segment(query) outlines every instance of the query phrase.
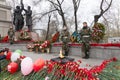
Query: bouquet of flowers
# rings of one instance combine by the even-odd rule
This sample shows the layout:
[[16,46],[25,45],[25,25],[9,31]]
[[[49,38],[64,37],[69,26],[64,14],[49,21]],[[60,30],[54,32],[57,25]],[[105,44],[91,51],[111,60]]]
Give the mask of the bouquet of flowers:
[[99,43],[100,41],[101,40],[102,40],[105,34],[105,26],[104,25],[100,23],[97,23],[93,26],[92,31],[93,29],[92,36],[92,40],[95,42]]
[[19,39],[22,40],[31,40],[31,36],[30,38],[28,31],[21,31],[20,34]]
[[61,33],[57,32],[52,36],[52,42],[56,42],[59,38],[60,34]]
[[[43,52],[44,52],[46,48],[47,49],[51,48],[50,47],[50,41],[49,40],[45,40],[47,41],[43,41],[45,42],[41,44],[40,47],[40,48],[42,51]],[[49,51],[48,49],[48,53],[49,53]]]

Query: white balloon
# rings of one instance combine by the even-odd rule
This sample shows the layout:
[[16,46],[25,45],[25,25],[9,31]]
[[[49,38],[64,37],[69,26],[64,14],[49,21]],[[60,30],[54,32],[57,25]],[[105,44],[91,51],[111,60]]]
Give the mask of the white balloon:
[[13,53],[11,56],[11,61],[13,62],[17,61],[18,58],[20,58],[20,54],[16,53]]
[[31,73],[33,69],[33,62],[31,58],[29,57],[27,57],[23,59],[21,63],[21,71],[23,75],[27,75]]

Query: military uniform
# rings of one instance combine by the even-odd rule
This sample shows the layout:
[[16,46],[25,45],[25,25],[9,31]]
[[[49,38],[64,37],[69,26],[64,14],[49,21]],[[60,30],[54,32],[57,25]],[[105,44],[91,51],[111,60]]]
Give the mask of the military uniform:
[[14,40],[15,30],[14,32],[13,28],[10,28],[8,31],[8,35],[10,44],[13,44]]
[[70,35],[68,31],[67,30],[63,30],[61,33],[60,38],[63,44],[62,45],[62,50],[64,51],[64,55],[67,56],[68,56],[69,49],[69,45],[68,44]]
[[91,41],[91,29],[88,27],[83,27],[81,31],[80,31],[82,42],[82,52],[84,52],[85,56],[84,58],[89,58],[90,44],[89,42]]

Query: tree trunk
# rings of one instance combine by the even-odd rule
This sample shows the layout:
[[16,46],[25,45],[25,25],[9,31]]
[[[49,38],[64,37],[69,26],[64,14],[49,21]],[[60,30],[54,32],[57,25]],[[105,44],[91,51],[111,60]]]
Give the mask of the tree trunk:
[[94,24],[98,22],[98,21],[101,16],[102,15],[95,15],[94,18]]
[[66,26],[67,26],[66,21],[64,15],[64,13],[61,15],[63,23],[63,27]]
[[76,32],[78,27],[77,20],[77,12],[75,10],[74,14],[75,18],[75,30]]
[[47,29],[46,40],[48,40],[49,29],[50,27],[51,15],[49,15],[48,18],[48,25]]

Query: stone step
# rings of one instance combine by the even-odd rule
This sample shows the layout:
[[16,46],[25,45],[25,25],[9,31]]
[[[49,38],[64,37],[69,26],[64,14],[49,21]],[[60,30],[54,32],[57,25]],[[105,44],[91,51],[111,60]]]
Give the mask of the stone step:
[[25,44],[15,44],[11,45],[8,43],[0,43],[0,47],[1,49],[5,48],[9,48],[11,51],[15,51],[15,50],[19,49],[23,51],[27,51],[26,45],[28,44],[23,43]]
[[[107,48],[103,47],[91,47],[90,52],[90,58],[99,59],[109,59],[115,57],[119,59],[120,61],[120,48],[118,47],[105,47]],[[84,55],[81,50],[81,47],[70,47],[69,51],[69,55],[77,56],[81,57],[85,56]],[[59,54],[59,53],[62,48],[59,46],[55,47],[57,46],[53,46],[51,50],[51,53]]]
[[[109,59],[115,57],[119,59],[120,59],[120,48],[118,47],[105,47],[107,48],[101,47],[91,47],[90,54],[90,58],[99,59]],[[4,49],[2,48],[8,48],[12,51],[14,51],[18,49],[19,49],[23,51],[28,51],[26,47],[27,43],[22,44],[24,43],[20,44],[22,43],[16,44],[11,45],[7,43],[0,43],[0,48]],[[70,47],[69,55],[82,57],[83,55],[82,50],[81,52],[81,47]],[[52,46],[51,51],[51,53],[56,54],[58,55],[61,49],[61,46],[57,46],[56,48],[56,46]]]

